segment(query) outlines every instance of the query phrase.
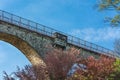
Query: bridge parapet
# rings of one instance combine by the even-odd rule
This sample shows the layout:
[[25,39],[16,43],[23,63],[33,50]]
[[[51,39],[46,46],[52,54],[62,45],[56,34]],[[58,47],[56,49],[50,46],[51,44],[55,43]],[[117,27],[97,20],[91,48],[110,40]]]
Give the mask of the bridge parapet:
[[5,11],[0,10],[0,20],[6,22],[10,24],[16,25],[20,27],[25,28],[29,30],[31,30],[41,34],[46,35],[50,37],[53,37],[54,33],[58,32],[59,33],[67,36],[67,43],[70,44],[83,48],[88,50],[93,51],[97,53],[102,54],[113,57],[118,57],[118,56],[115,52],[111,50],[95,44],[93,43],[91,43],[89,42],[76,37],[72,36],[60,31],[54,29],[43,25],[32,21],[21,17],[15,15],[7,12]]

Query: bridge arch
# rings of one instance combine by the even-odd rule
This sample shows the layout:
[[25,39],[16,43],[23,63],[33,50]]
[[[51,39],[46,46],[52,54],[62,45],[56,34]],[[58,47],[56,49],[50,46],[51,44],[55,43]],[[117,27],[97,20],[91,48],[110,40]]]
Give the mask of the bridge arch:
[[31,63],[33,65],[39,65],[46,66],[44,62],[40,56],[38,54],[32,47],[33,46],[31,46],[25,41],[21,39],[16,36],[9,34],[1,32],[0,33],[0,40],[4,41],[8,43],[9,43],[14,46],[22,52],[27,58]]
[[9,43],[14,46],[22,52],[31,63],[31,64],[35,66],[39,66],[43,67],[42,72],[45,72],[45,73],[42,73],[46,76],[44,80],[49,80],[49,77],[47,73],[46,75],[46,66],[45,62],[43,60],[44,53],[43,53],[44,51],[43,46],[44,48],[44,43],[47,40],[43,38],[42,35],[41,35],[37,33],[23,28],[15,25],[9,24],[5,22],[0,22],[0,40],[4,41],[8,43]]

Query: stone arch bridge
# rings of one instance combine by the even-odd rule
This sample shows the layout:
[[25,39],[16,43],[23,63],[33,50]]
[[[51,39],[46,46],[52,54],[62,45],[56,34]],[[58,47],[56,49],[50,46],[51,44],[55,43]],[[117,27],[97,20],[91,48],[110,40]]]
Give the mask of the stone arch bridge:
[[45,44],[51,44],[57,47],[59,47],[63,49],[66,49],[72,46],[76,47],[77,48],[81,49],[82,53],[83,56],[86,57],[90,55],[99,56],[97,55],[103,54],[112,57],[117,57],[117,55],[115,55],[113,51],[97,45],[86,41],[75,37],[59,31],[53,29],[32,21],[15,15],[7,12],[5,11],[0,10],[0,40],[2,40],[11,44],[20,50],[28,59],[33,65],[41,64],[45,65],[44,60],[43,62],[42,57],[44,57],[44,51],[46,51],[44,47]]

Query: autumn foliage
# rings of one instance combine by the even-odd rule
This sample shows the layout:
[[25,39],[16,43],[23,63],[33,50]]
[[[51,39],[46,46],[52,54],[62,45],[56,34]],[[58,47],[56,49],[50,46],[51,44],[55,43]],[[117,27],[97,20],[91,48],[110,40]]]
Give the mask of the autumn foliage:
[[71,80],[106,80],[112,76],[110,75],[114,73],[114,65],[113,65],[115,61],[115,59],[103,56],[102,55],[99,59],[95,59],[95,58],[91,56],[86,59],[84,60],[83,61],[82,63],[87,66],[86,70],[84,70],[78,69],[75,74],[71,77]]
[[[46,54],[45,59],[44,57],[44,62],[45,62],[47,66],[46,71],[48,71],[47,75],[48,73],[49,75],[51,80],[65,80],[67,76],[67,74],[70,69],[75,62],[77,58],[77,55],[80,53],[79,50],[78,50],[74,48],[69,49],[65,51],[64,51],[61,49],[57,50],[59,49],[52,49],[51,47],[51,51],[50,49]],[[21,80],[44,80],[45,75],[44,77],[43,73],[45,73],[41,71],[44,71],[40,69],[44,69],[42,67],[38,66],[25,66],[25,68],[23,69],[19,69],[19,67],[17,71],[13,73],[14,75],[14,77],[10,76],[6,73],[4,73],[5,77],[4,75],[4,80],[16,80],[16,78],[20,79]]]
[[4,74],[3,78],[4,77],[3,79],[6,80],[45,80],[43,79],[47,76],[44,75],[43,69],[42,71],[43,67],[39,66],[33,66],[27,65],[23,68],[25,69],[21,69],[18,67],[16,72],[13,72],[12,75],[8,75],[5,71]]
[[59,50],[55,49],[48,53],[45,58],[45,61],[47,65],[48,71],[50,75],[51,80],[64,80],[67,76],[67,74],[70,69],[75,62],[76,62],[77,56],[80,52],[78,52],[80,51],[74,48],[72,48],[70,49],[65,51],[61,50]]
[[[79,56],[80,51],[74,48],[69,49],[64,51],[60,49],[52,49],[47,52],[45,57],[44,58],[44,62],[45,62],[47,66],[46,71],[48,71],[47,74],[49,74],[50,79],[53,80],[119,80],[120,78],[120,60],[118,59],[113,58],[109,57],[103,56],[102,55],[98,58],[97,59],[92,56],[88,57],[89,58],[84,58]],[[32,66],[27,66],[23,69],[19,69],[15,72],[13,73],[15,77],[13,77],[6,74],[8,73],[4,73],[4,80],[16,80],[16,78],[19,78],[21,80],[44,80],[45,75],[42,74],[45,72],[41,72],[44,70],[42,70],[43,68],[39,66],[40,67]],[[84,68],[83,70],[81,67],[76,70],[71,76],[67,76],[68,73],[71,68],[75,63],[80,64],[82,64],[86,66],[85,70]]]

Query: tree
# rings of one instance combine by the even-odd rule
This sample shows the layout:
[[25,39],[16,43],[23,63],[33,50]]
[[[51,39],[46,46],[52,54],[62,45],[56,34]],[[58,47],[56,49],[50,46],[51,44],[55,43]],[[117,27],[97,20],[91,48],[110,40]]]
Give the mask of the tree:
[[[77,58],[77,55],[80,53],[79,50],[77,50],[73,48],[70,49],[66,51],[59,50],[55,49],[51,51],[48,52],[44,60],[45,60],[47,67],[47,69],[45,69],[49,72],[46,72],[50,75],[50,79],[53,80],[119,80],[120,78],[120,59],[117,59],[105,56],[100,56],[100,58],[96,59],[92,56],[91,56],[87,58]],[[23,69],[19,69],[15,72],[14,73],[13,72],[14,76],[10,76],[5,73],[4,80],[18,80],[16,79],[23,80],[44,80],[45,75],[43,73],[45,72],[41,72],[42,67],[40,66],[25,66],[25,68]],[[86,65],[86,68],[84,69],[79,68],[73,75],[67,78],[67,74],[68,72],[71,68],[74,63],[82,64]]]
[[[91,56],[89,57],[88,58],[81,61],[80,60],[80,64],[82,62],[83,65],[84,63],[87,67],[86,70],[78,69],[76,72],[69,80],[115,80],[112,76],[111,78],[111,74],[115,73],[114,72],[114,68],[115,70],[114,65],[115,59],[103,56],[102,55],[99,59],[95,59],[95,58]],[[116,68],[118,66],[117,64]]]
[[114,17],[110,18],[112,17],[107,17],[104,19],[112,25],[115,26],[120,26],[120,13],[119,15],[120,9],[120,0],[100,0],[99,5],[98,3],[99,9],[100,10],[112,10],[116,12],[117,13]]
[[120,59],[116,59],[116,61],[114,63],[114,72],[113,75],[114,73],[113,78],[115,80],[119,80],[120,78]]
[[65,80],[65,79],[67,76],[68,71],[69,71],[72,66],[76,61],[77,59],[77,55],[81,54],[80,53],[80,51],[74,48],[71,48],[65,51],[56,49],[55,49],[51,51],[46,55],[45,60],[46,65],[47,63],[48,72],[50,76],[51,80]]
[[44,68],[40,66],[33,66],[27,65],[23,68],[25,69],[21,69],[18,67],[17,71],[12,73],[14,76],[8,75],[5,71],[4,73],[3,80],[18,80],[16,79],[21,80],[44,80],[46,76],[45,75],[42,69]]
[[[116,12],[116,16],[115,14],[114,17],[106,17],[105,20],[111,24],[113,26],[120,26],[120,0],[100,0],[99,5],[98,3],[99,7],[99,10],[110,10],[111,12],[111,10],[115,12]],[[114,48],[115,52],[120,55],[120,48],[119,50],[120,46],[120,39],[116,39],[115,41]]]
[[[49,71],[45,73],[50,75],[50,79],[53,80],[65,80],[65,79],[67,76],[67,74],[71,67],[76,61],[77,57],[78,54],[79,56],[80,51],[74,48],[69,49],[65,51],[64,51],[60,49],[55,49],[49,48],[53,50],[50,50],[47,52],[45,58],[44,56],[44,60],[47,66],[46,71]],[[17,80],[15,79],[24,80],[44,80],[44,77],[47,77],[43,74],[46,72],[42,72],[43,67],[39,66],[25,66],[25,68],[23,69],[18,68],[18,70],[12,74],[15,76],[12,76],[8,75],[5,71],[4,74],[4,80]]]

